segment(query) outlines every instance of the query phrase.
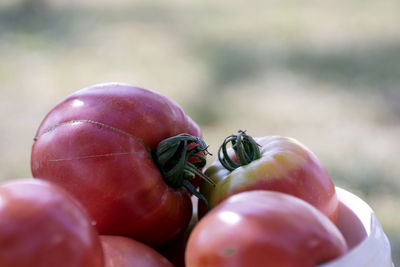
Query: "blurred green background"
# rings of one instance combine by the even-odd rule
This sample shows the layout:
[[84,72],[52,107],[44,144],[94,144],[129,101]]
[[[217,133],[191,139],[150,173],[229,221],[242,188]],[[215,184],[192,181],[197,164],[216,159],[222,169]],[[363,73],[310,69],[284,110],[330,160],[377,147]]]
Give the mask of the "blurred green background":
[[0,148],[0,180],[31,176],[29,165],[31,147],[36,129],[47,112],[64,97],[81,88],[97,83],[116,81],[129,83],[156,90],[173,99],[202,127],[205,139],[215,157],[219,145],[225,137],[241,128],[253,136],[280,135],[294,137],[313,150],[327,168],[335,184],[357,194],[368,202],[376,212],[391,242],[395,264],[400,265],[400,21],[400,0],[386,0],[284,1],[280,0],[226,1],[143,0],[139,1],[117,0],[110,1],[102,0],[71,1],[63,0],[1,0],[0,5]]

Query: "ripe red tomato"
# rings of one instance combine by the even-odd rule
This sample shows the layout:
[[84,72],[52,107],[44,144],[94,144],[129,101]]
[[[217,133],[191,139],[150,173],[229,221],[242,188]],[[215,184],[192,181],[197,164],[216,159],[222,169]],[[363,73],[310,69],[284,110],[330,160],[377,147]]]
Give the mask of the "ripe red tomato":
[[0,267],[47,267],[51,266],[64,267],[103,267],[103,254],[99,238],[94,228],[91,224],[88,215],[81,205],[69,194],[63,189],[48,182],[31,179],[21,179],[0,184]]
[[207,147],[200,138],[201,134],[199,127],[183,111],[175,102],[153,91],[125,84],[112,83],[92,86],[78,91],[65,98],[48,113],[38,129],[32,149],[31,166],[33,176],[42,179],[49,180],[61,185],[81,201],[94,221],[100,234],[119,235],[129,236],[152,246],[161,246],[185,229],[191,218],[192,206],[188,189],[196,193],[190,181],[197,175],[203,175],[199,170],[205,163],[204,153]]
[[240,266],[287,267],[285,266],[310,267],[331,260],[344,254],[347,250],[347,246],[342,235],[336,226],[324,215],[311,205],[300,199],[284,193],[264,190],[254,190],[240,193],[233,195],[213,209],[198,222],[189,238],[185,256],[186,267],[209,267]]
[[[320,161],[307,147],[294,139],[277,136],[268,136],[254,139],[241,131],[236,135],[232,135],[225,140],[219,151],[219,157],[205,172],[216,184],[215,188],[202,182],[200,191],[209,201],[212,208],[229,196],[239,192],[261,189],[283,192],[301,198],[314,206],[336,223],[337,221],[339,203],[337,197],[334,184]],[[199,201],[199,213],[201,217],[206,211],[203,203]],[[226,145],[232,141],[232,147],[227,149]]]
[[172,263],[171,263],[164,257],[154,249],[144,244],[130,238],[121,236],[100,236],[101,241],[104,253],[105,263],[105,267],[130,267],[134,266],[147,267],[173,267]]

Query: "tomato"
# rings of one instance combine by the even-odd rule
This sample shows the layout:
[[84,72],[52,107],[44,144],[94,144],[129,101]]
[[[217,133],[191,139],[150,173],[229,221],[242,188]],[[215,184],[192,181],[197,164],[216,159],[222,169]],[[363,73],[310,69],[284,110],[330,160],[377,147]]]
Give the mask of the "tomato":
[[[219,149],[218,158],[205,172],[216,184],[215,189],[203,182],[200,191],[209,201],[210,207],[214,207],[229,196],[239,192],[261,189],[283,192],[301,198],[314,206],[333,221],[337,222],[339,204],[334,184],[320,161],[309,149],[299,142],[291,138],[276,136],[267,136],[254,139],[242,131],[227,138]],[[203,203],[199,201],[199,213],[201,217],[206,211]],[[232,141],[232,148],[225,147]]]
[[47,267],[51,266],[64,267],[103,267],[103,254],[99,238],[91,223],[88,215],[79,202],[63,189],[51,183],[32,179],[19,179],[0,184],[0,267]]
[[42,122],[36,134],[31,156],[31,169],[34,177],[55,182],[68,190],[86,207],[100,234],[128,236],[155,247],[165,244],[185,229],[190,220],[192,212],[191,193],[198,194],[191,182],[197,177],[203,175],[200,170],[205,165],[206,145],[201,138],[201,132],[197,124],[173,101],[157,92],[125,84],[111,83],[96,85],[82,89],[65,98],[50,111]]
[[101,241],[104,253],[105,263],[105,267],[130,267],[134,266],[147,267],[173,267],[172,263],[151,247],[130,238],[121,236],[100,236]]
[[302,267],[310,267],[339,257],[347,251],[347,246],[342,235],[336,226],[324,215],[314,207],[306,202],[296,197],[279,192],[263,190],[254,190],[236,194],[225,200],[203,217],[195,227],[189,238],[185,256],[186,267],[209,267],[240,266],[287,267],[291,266]]

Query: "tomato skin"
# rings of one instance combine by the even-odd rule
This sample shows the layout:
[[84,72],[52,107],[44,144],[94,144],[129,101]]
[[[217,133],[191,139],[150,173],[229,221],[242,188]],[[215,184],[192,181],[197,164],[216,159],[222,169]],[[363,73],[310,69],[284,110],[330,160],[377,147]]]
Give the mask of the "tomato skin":
[[47,182],[31,179],[20,179],[2,183],[0,187],[0,267],[47,267],[51,266],[64,267],[103,267],[103,254],[100,241],[94,227],[92,226],[88,215],[81,205],[69,194],[63,189]]
[[78,91],[63,100],[48,113],[38,129],[32,149],[31,160],[32,175],[41,179],[49,180],[61,185],[74,195],[85,207],[94,221],[100,234],[129,236],[147,244],[157,247],[166,243],[185,229],[191,218],[192,206],[189,193],[185,190],[171,188],[165,183],[160,172],[152,158],[152,152],[160,141],[183,132],[200,137],[201,133],[199,128],[183,111],[175,102],[153,91],[125,84],[112,83],[92,86]]
[[164,257],[152,248],[144,244],[130,238],[121,236],[106,236],[104,235],[100,237],[104,253],[105,263],[105,267],[129,267],[133,266],[148,267],[173,267],[172,263],[171,263]]
[[344,254],[347,250],[347,246],[342,235],[336,226],[324,215],[315,208],[303,200],[283,193],[264,190],[255,190],[236,194],[221,203],[202,218],[195,227],[189,239],[185,256],[186,267],[198,267],[250,266],[255,267],[259,266],[310,267],[331,260]]
[[[200,191],[209,201],[211,209],[230,196],[240,192],[259,189],[276,191],[286,193],[301,198],[314,206],[323,213],[330,218],[332,222],[337,223],[338,210],[339,204],[334,185],[327,172],[318,159],[309,149],[299,142],[291,138],[276,136],[268,136],[254,139],[260,145],[261,158],[253,161],[247,165],[238,168],[231,172],[224,168],[221,163],[217,160],[206,170],[205,174],[209,176],[217,184],[215,188],[202,182]],[[199,202],[199,213],[202,217],[206,211],[203,203]]]

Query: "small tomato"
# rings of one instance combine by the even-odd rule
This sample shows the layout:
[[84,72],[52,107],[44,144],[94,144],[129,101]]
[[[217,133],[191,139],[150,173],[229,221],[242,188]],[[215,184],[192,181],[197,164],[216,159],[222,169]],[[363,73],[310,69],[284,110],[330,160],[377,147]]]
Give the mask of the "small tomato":
[[[308,202],[330,218],[332,222],[336,223],[338,215],[338,200],[333,182],[320,161],[309,149],[299,142],[291,138],[276,136],[267,136],[254,139],[242,131],[227,138],[219,149],[218,158],[205,172],[216,184],[215,188],[205,183],[201,184],[200,192],[208,199],[211,208],[230,196],[237,193],[250,190],[271,190],[286,193],[300,198]],[[199,213],[201,217],[206,211],[204,204],[199,200]],[[232,147],[228,149],[226,145],[232,141]]]
[[329,261],[342,255],[347,251],[347,245],[342,235],[336,226],[324,215],[314,207],[301,199],[283,193],[264,190],[254,190],[233,195],[221,203],[202,218],[195,227],[188,241],[185,257],[186,267],[229,267],[233,266],[272,267],[287,267],[291,266],[302,267],[311,267],[321,263]]
[[134,266],[147,267],[173,267],[172,263],[151,247],[130,238],[121,236],[105,236],[100,236],[100,237],[105,257],[105,267],[130,267]]
[[47,267],[51,266],[64,267],[103,267],[103,254],[99,238],[91,223],[88,215],[81,205],[68,193],[63,189],[53,184],[43,181],[31,179],[20,179],[7,182],[0,185],[0,267]]

